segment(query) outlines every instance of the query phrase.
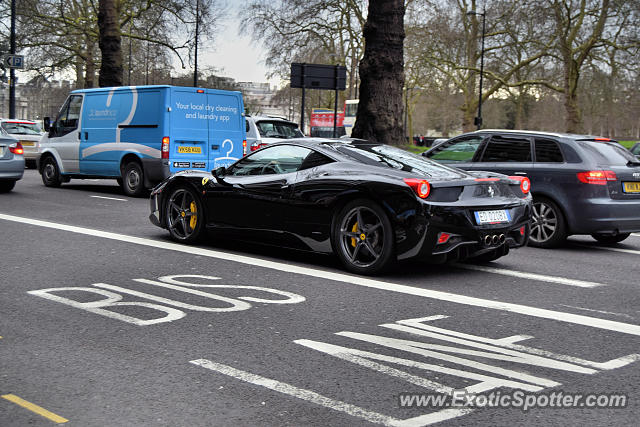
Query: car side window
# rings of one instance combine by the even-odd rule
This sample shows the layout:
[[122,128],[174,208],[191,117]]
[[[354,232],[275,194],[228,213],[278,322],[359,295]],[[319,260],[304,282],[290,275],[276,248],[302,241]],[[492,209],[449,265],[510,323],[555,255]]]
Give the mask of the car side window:
[[59,137],[67,134],[77,129],[82,105],[82,101],[83,99],[81,95],[71,95],[62,108],[56,120],[52,125],[51,136],[54,137]]
[[532,162],[531,149],[531,143],[529,139],[525,138],[493,136],[488,143],[481,158],[480,162]]
[[534,138],[535,152],[535,156],[536,162],[555,163],[564,163],[564,158],[558,144],[555,140],[550,139],[538,138]]
[[280,174],[295,172],[299,169],[312,150],[302,147],[291,145],[279,145],[266,148],[249,155],[234,164],[228,172],[229,175],[238,176],[250,176]]
[[472,137],[454,141],[434,151],[436,152],[429,156],[432,159],[442,163],[471,162],[474,156],[484,139],[482,136],[474,136]]
[[332,159],[322,154],[315,151],[311,151],[300,166],[298,170],[303,170],[308,169],[330,163],[335,162]]

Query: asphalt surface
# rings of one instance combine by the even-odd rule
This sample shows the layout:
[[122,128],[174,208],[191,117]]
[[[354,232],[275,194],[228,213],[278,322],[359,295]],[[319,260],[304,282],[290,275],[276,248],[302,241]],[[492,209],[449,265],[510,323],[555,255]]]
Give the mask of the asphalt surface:
[[[640,234],[607,248],[586,237],[571,237],[563,248],[552,250],[521,248],[490,264],[431,266],[416,262],[401,264],[392,274],[368,279],[344,273],[334,258],[233,241],[210,241],[198,246],[174,245],[166,232],[148,222],[148,200],[125,197],[115,181],[74,180],[58,189],[45,188],[36,172],[28,169],[11,193],[0,195],[0,236],[0,426],[34,425],[121,426],[303,425],[330,426],[382,424],[395,425],[632,425],[640,415],[640,360],[640,295],[638,288]],[[409,393],[439,395],[463,389],[505,395],[519,391],[542,404],[553,392],[625,396],[625,408],[499,408],[401,407],[400,394]]]

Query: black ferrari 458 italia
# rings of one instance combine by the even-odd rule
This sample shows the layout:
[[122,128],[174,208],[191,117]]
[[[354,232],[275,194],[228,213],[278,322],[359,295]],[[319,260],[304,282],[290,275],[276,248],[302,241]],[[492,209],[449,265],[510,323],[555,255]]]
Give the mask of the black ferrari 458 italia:
[[151,195],[151,222],[168,230],[173,240],[189,243],[197,241],[211,231],[236,238],[325,253],[334,253],[348,270],[362,274],[379,274],[398,260],[417,257],[432,262],[472,259],[488,262],[507,254],[509,249],[526,245],[532,208],[527,177],[513,177],[487,172],[467,172],[438,163],[395,147],[359,140],[298,139],[270,145],[239,160],[230,166],[209,172],[191,170],[175,174],[154,188]]

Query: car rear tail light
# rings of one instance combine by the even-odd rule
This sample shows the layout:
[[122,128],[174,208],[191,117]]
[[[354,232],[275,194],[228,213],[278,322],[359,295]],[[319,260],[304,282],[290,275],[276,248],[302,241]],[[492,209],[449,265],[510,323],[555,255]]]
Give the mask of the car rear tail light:
[[251,152],[256,151],[266,146],[268,144],[264,143],[253,143],[250,148]]
[[526,231],[526,227],[524,226],[522,226],[519,231],[521,236],[524,236]]
[[594,141],[603,141],[610,142],[611,140],[610,138],[598,137],[599,138],[594,138]]
[[20,155],[24,154],[24,150],[23,147],[20,142],[16,142],[18,143],[11,144],[9,147],[9,149],[11,153]]
[[170,147],[170,138],[168,137],[163,137],[162,142],[161,151],[161,155],[162,159],[169,159]]
[[606,185],[608,181],[616,181],[617,179],[615,172],[608,170],[596,170],[594,171],[589,171],[581,172],[577,173],[577,177],[579,181],[585,183],[589,184],[602,185]]
[[523,194],[527,195],[530,191],[531,187],[530,181],[528,177],[520,176],[510,176],[509,178],[520,182],[520,188]]
[[449,233],[441,232],[438,236],[438,240],[437,244],[443,244],[447,242],[451,236]]
[[429,196],[431,187],[428,181],[423,179],[412,178],[404,179],[404,181],[407,185],[411,187],[418,196],[423,199],[427,198]]

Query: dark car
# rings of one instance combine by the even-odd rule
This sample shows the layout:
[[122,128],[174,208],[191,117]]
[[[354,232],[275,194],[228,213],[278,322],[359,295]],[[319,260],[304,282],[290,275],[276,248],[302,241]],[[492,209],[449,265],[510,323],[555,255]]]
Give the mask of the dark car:
[[528,180],[489,173],[470,173],[434,162],[395,147],[356,140],[346,142],[334,140],[306,139],[273,144],[247,156],[225,169],[220,167],[211,173],[188,171],[171,176],[152,191],[150,220],[156,225],[168,229],[172,238],[180,242],[192,242],[201,237],[206,229],[228,234],[242,240],[260,240],[292,248],[336,254],[346,268],[356,273],[371,274],[383,271],[398,259],[422,257],[441,262],[472,257],[482,260],[496,259],[508,253],[509,249],[526,244],[531,211],[531,198],[528,192]]
[[531,182],[534,207],[529,245],[541,247],[554,247],[562,243],[567,236],[575,234],[589,234],[602,243],[612,244],[624,240],[633,232],[640,231],[640,160],[619,144],[609,139],[590,136],[523,131],[481,130],[451,139],[422,155],[437,161],[471,171],[483,170],[529,177]]

